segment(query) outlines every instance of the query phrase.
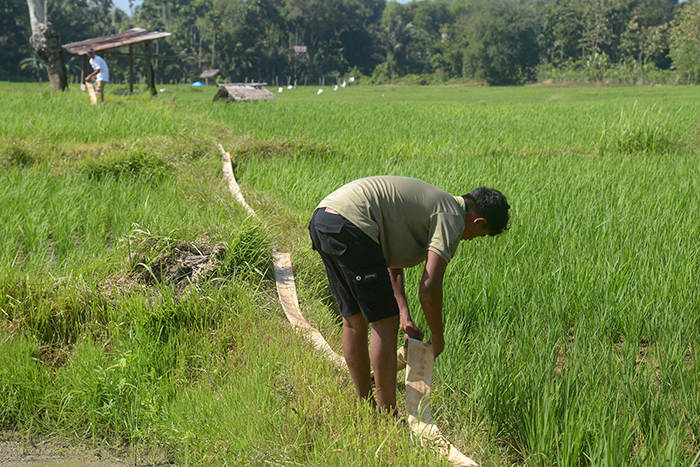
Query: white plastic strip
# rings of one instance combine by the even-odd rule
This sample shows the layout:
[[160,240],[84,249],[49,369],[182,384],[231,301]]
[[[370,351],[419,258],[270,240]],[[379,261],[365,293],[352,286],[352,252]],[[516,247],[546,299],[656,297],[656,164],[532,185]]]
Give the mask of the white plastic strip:
[[433,422],[429,406],[430,400],[430,388],[432,377],[434,359],[431,345],[408,337],[405,345],[406,351],[406,408],[409,426],[415,434],[432,441],[442,454],[446,456],[453,465],[463,467],[478,467],[477,463],[457,450],[441,433],[439,429]]
[[315,349],[322,352],[339,368],[343,369],[348,368],[343,357],[334,352],[320,332],[309,324],[305,319],[299,307],[291,261],[290,253],[273,252],[276,281],[279,298],[286,315],[291,324],[299,331],[305,334],[312,343]]
[[92,105],[96,105],[97,103],[97,97],[93,82],[90,82],[86,83],[86,88]]
[[223,146],[219,143],[219,147],[222,152],[223,175],[228,182],[229,190],[236,200],[253,216],[257,219],[258,217],[254,210],[246,203],[241,190],[235,178],[232,167],[230,154],[224,150]]
[[[279,298],[284,311],[291,324],[299,331],[305,334],[313,344],[314,348],[322,352],[339,368],[343,369],[347,368],[344,358],[333,351],[320,332],[309,324],[304,317],[299,306],[290,254],[277,252],[276,248],[273,248],[273,253],[276,284]],[[223,174],[228,183],[229,190],[236,200],[253,216],[258,219],[257,214],[246,202],[233,173],[230,154],[219,144],[222,154]]]
[[[479,467],[476,462],[464,455],[448,442],[433,422],[429,407],[433,364],[432,347],[426,343],[408,338],[406,345],[397,352],[398,370],[406,368],[406,410],[408,417],[409,426],[415,434],[432,442],[441,453],[448,458],[449,462],[458,467]],[[273,247],[274,268],[279,299],[287,317],[296,330],[305,334],[317,350],[322,352],[339,368],[347,368],[344,358],[333,351],[319,331],[307,322],[299,306],[290,253],[278,253]],[[230,154],[219,144],[222,153],[223,173],[228,182],[229,190],[236,200],[253,216],[257,219],[257,214],[246,202],[233,173]]]

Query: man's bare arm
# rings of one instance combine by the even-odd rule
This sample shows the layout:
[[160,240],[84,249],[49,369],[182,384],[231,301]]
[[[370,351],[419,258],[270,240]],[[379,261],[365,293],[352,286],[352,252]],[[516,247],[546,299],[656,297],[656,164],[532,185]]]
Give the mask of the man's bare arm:
[[430,342],[433,348],[435,358],[442,353],[445,344],[444,340],[442,318],[443,292],[443,280],[445,271],[447,266],[447,262],[434,252],[429,251],[424,270],[420,283],[419,290],[420,303],[431,331]]
[[424,337],[423,332],[416,326],[411,317],[407,300],[405,295],[404,276],[404,272],[402,268],[395,268],[397,269],[388,268],[389,273],[395,298],[399,307],[401,328],[405,335],[415,339],[422,340]]
[[90,82],[100,71],[100,69],[98,68],[88,75],[85,79],[86,82]]

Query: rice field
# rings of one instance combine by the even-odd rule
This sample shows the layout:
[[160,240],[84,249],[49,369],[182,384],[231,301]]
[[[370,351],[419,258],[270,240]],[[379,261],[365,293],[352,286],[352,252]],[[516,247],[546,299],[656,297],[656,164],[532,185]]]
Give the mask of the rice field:
[[[29,433],[70,433],[99,443],[163,451],[177,464],[286,465],[437,465],[436,455],[408,435],[370,421],[373,415],[354,403],[350,379],[323,366],[302,339],[288,345],[259,345],[288,339],[270,281],[268,245],[292,251],[302,307],[339,351],[339,330],[320,261],[310,249],[305,227],[316,203],[337,187],[362,176],[385,174],[417,177],[458,195],[485,184],[503,191],[512,206],[511,228],[501,236],[463,243],[447,271],[444,314],[446,349],[436,362],[433,412],[442,429],[463,452],[487,466],[617,466],[698,465],[700,458],[700,213],[700,92],[695,87],[583,88],[392,87],[284,90],[272,101],[232,104],[211,103],[212,93],[171,88],[156,99],[108,96],[106,106],[90,107],[78,92],[52,95],[24,85],[0,86],[0,293],[0,338],[5,349],[0,367],[0,428]],[[146,279],[173,244],[196,242],[227,247],[217,274],[191,288]],[[256,224],[228,196],[221,179],[216,143],[221,142],[237,161],[236,174],[248,201],[264,220]],[[417,298],[418,269],[407,273],[407,292],[415,320],[427,332]],[[233,423],[228,411],[246,414],[249,424]],[[67,419],[75,423],[68,431],[57,428]]]

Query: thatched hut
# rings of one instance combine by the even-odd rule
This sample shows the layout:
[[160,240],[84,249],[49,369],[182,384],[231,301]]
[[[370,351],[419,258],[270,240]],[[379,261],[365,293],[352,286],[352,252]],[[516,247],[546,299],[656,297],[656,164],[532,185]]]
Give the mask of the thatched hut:
[[237,83],[235,84],[222,84],[214,98],[214,101],[224,99],[228,102],[237,101],[247,101],[260,100],[275,99],[275,95],[264,87],[265,83]]

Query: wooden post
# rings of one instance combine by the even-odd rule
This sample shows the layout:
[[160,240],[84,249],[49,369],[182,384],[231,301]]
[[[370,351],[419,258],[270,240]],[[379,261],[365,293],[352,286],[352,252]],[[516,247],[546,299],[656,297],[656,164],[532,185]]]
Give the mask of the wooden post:
[[87,54],[86,54],[82,56],[82,60],[81,81],[80,79],[81,86],[81,90],[85,90],[86,89],[82,86],[86,84],[85,81],[86,73],[88,62],[88,58]]
[[133,45],[129,45],[129,93],[133,95],[133,80],[134,82],[133,75]]
[[157,91],[155,85],[154,71],[151,60],[150,49],[148,42],[144,42],[145,53],[146,57],[146,63],[147,85],[152,95],[156,95]]

